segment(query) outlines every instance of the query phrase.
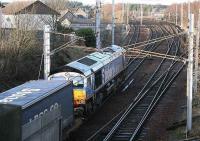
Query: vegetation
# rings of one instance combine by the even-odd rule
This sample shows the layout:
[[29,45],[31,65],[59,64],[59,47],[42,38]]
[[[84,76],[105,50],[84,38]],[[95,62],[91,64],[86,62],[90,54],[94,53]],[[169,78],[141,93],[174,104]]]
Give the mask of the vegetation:
[[[0,86],[0,92],[4,91],[11,88],[30,80],[37,80],[39,75],[39,70],[41,69],[40,74],[41,72],[40,78],[43,78],[43,64],[40,66],[42,62],[43,47],[42,32],[38,32],[33,30],[23,30],[19,28],[14,29],[0,29],[0,81],[1,79]],[[82,49],[77,49],[67,48],[56,54],[52,56],[51,60],[52,62],[52,70],[69,62],[80,57],[82,57],[81,54],[84,54],[83,51],[79,51]],[[69,41],[69,38],[59,35],[51,34],[51,38],[55,39],[51,41],[51,49],[56,48],[65,43]],[[62,26],[59,32],[67,33],[72,32],[67,29],[63,29]]]
[[[0,92],[4,91],[18,85],[30,80],[37,80],[39,75],[40,65],[42,65],[41,67],[40,75],[40,79],[43,78],[43,62],[42,58],[43,50],[43,41],[39,40],[38,36],[35,31],[25,31],[17,29],[13,30],[7,31],[0,31],[1,35],[0,46],[0,78],[1,82],[0,83]],[[66,48],[60,52],[55,54],[51,57],[51,68],[52,70],[56,68],[66,64],[72,61],[85,55],[83,51],[81,49],[71,48]],[[51,41],[51,49],[53,49],[53,44],[55,48],[65,43],[69,40],[60,35],[56,35],[53,41]],[[7,35],[3,34],[7,32]],[[53,34],[50,36],[53,37]],[[64,39],[61,38],[63,37]],[[41,63],[42,60],[42,64]]]
[[57,31],[61,33],[67,34],[68,33],[74,32],[75,31],[71,28],[69,28],[62,26],[60,22],[57,22]]
[[[169,6],[166,11],[165,14],[165,18],[169,20],[169,18],[171,22],[175,22],[176,10],[176,5],[174,4],[170,6]],[[193,1],[195,2],[191,2],[191,13],[193,13],[195,17],[195,19],[198,19],[198,15],[200,7],[200,2],[198,1]],[[188,5],[187,3],[183,3],[183,21],[184,27],[187,27],[188,25]],[[180,23],[181,9],[181,4],[177,4],[178,18],[178,23]],[[197,20],[195,20],[195,25],[197,25]]]
[[96,40],[94,31],[90,28],[83,28],[85,29],[80,29],[76,31],[75,31],[77,36],[84,37],[86,46],[91,47],[95,47],[96,46],[95,42],[96,44]]
[[68,1],[67,3],[67,7],[72,8],[83,7],[83,3],[82,2],[72,1]]
[[[42,48],[39,47],[36,43],[36,37],[34,33],[30,31],[26,32],[22,30],[14,29],[16,30],[6,31],[2,31],[1,29],[1,38],[2,36],[0,43],[0,62],[1,60],[0,69],[0,77],[1,83],[5,84],[7,84],[3,86],[1,85],[1,90],[7,89],[16,85],[20,84],[21,82],[29,80],[37,77],[38,71],[39,69],[40,59],[42,52]],[[9,33],[8,35],[2,34],[6,32],[6,33],[10,32]]]
[[42,0],[42,1],[53,9],[57,11],[62,10],[64,10],[66,8],[68,0]]

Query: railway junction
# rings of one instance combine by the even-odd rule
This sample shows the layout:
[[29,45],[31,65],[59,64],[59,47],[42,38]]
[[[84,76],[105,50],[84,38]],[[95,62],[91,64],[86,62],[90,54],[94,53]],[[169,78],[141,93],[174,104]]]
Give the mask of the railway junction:
[[[44,80],[32,80],[3,92],[0,96],[0,140],[7,141],[90,141],[180,141],[177,136],[181,135],[180,140],[195,141],[200,140],[200,137],[192,132],[192,128],[198,121],[199,115],[192,116],[194,110],[193,93],[197,94],[198,82],[198,63],[199,33],[194,35],[194,15],[189,13],[189,24],[188,29],[184,29],[176,23],[160,20],[154,20],[150,18],[143,18],[143,14],[141,9],[141,17],[127,21],[127,25],[122,25],[115,27],[114,0],[112,10],[112,28],[110,36],[112,36],[112,41],[111,45],[105,47],[101,47],[100,29],[101,25],[100,20],[100,0],[97,0],[96,7],[96,48],[82,47],[87,54],[53,70],[51,68],[51,57],[64,49],[71,47],[78,41],[85,41],[84,37],[75,36],[71,41],[64,44],[57,48],[51,49],[51,38],[52,34],[58,34],[62,36],[69,36],[66,34],[53,31],[49,25],[44,26],[44,47],[40,66],[39,75],[42,68],[42,61],[44,64]],[[200,30],[200,13],[199,20],[198,30]],[[194,37],[196,37],[196,43],[194,44]],[[194,45],[197,46],[195,49],[194,55]],[[116,34],[121,32],[120,36]],[[182,132],[176,131],[180,129]]]
[[[147,21],[142,27],[136,23],[133,25],[129,33],[125,39],[125,46],[130,46],[126,55],[129,57],[129,64],[125,72],[127,77],[120,87],[112,97],[105,101],[104,105],[82,125],[81,125],[79,129],[72,134],[72,139],[77,140],[152,140],[168,140],[165,133],[167,132],[166,128],[176,120],[176,114],[179,110],[178,106],[185,104],[185,86],[181,84],[186,83],[186,77],[185,62],[182,58],[186,57],[184,47],[184,42],[182,41],[181,32],[175,25],[163,22],[153,23]],[[144,42],[144,38],[149,42],[156,38],[160,39],[175,34],[180,35],[171,38],[147,45],[141,45],[141,42]],[[142,52],[131,51],[135,49],[144,50]],[[139,33],[146,33],[145,37]],[[163,133],[163,137],[159,135]]]

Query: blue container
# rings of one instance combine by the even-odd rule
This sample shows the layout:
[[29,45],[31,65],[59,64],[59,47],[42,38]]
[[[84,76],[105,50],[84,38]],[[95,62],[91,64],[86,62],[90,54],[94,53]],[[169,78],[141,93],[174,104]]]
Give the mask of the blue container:
[[70,125],[73,121],[74,116],[73,109],[73,96],[72,85],[70,82],[53,80],[49,81],[43,80],[39,80],[37,81],[31,81],[0,94],[0,104],[7,105],[16,105],[16,107],[21,107],[21,119],[22,125],[26,124],[40,117],[47,112],[51,111],[56,108],[61,107],[62,120],[62,124],[64,128]]

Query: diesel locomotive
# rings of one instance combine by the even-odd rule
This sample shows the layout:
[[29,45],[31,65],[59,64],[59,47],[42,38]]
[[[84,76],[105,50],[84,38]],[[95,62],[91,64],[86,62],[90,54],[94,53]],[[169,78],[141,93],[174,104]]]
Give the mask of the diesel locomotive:
[[125,50],[121,47],[114,45],[110,46],[112,47],[107,47],[100,51],[92,53],[78,60],[72,62],[58,69],[52,73],[49,77],[50,80],[62,80],[73,81],[73,85],[74,107],[75,111],[83,112],[87,113],[95,110],[97,106],[101,105],[103,99],[111,93],[111,91],[115,90],[118,85],[119,85],[123,78],[123,71],[126,65],[126,62],[124,54]]

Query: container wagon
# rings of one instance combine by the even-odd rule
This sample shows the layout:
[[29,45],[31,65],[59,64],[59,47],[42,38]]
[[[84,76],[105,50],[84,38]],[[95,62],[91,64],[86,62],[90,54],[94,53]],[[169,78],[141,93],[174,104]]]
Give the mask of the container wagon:
[[31,81],[0,94],[0,126],[1,124],[0,133],[0,140],[11,141],[17,141],[26,140],[33,141],[31,140],[44,141],[54,141],[61,140],[61,136],[59,135],[62,131],[62,129],[70,126],[73,122],[74,117],[73,108],[73,94],[72,86],[71,82],[61,81],[54,81],[41,80],[37,81]]

